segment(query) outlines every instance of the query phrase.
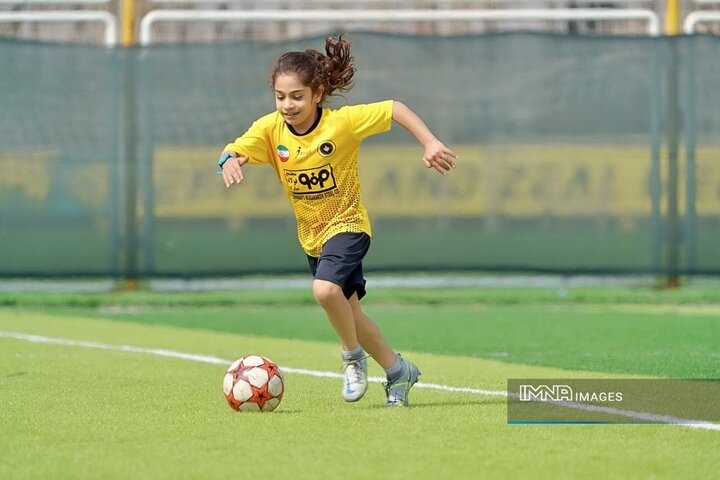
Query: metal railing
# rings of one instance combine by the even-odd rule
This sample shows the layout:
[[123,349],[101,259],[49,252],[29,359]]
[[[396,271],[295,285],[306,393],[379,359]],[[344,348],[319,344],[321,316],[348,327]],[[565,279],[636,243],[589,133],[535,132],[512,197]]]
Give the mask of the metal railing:
[[[153,44],[155,39],[153,27],[159,23],[170,22],[190,23],[195,22],[229,22],[248,23],[271,22],[309,23],[327,22],[342,23],[372,22],[376,23],[443,22],[461,22],[484,21],[492,22],[515,21],[645,21],[647,35],[656,36],[661,34],[660,18],[654,11],[642,8],[543,8],[513,9],[481,9],[415,10],[411,9],[331,10],[262,10],[156,9],[147,13],[140,21],[139,43],[144,46]],[[94,22],[101,23],[104,28],[103,43],[110,48],[118,44],[118,20],[111,12],[97,10],[69,10],[46,10],[0,11],[0,23],[33,23]],[[720,22],[720,11],[697,10],[690,13],[684,18],[683,29],[684,34],[695,34],[700,24]],[[0,5],[93,5],[110,4],[108,0],[0,0]],[[720,0],[693,0],[696,5],[720,5]],[[153,4],[188,2],[188,0],[151,0]],[[203,4],[212,0],[192,0],[192,3]],[[641,4],[647,0],[636,0]],[[578,4],[583,5],[583,0],[579,0]]]
[[152,10],[143,17],[140,23],[139,45],[145,46],[153,44],[153,26],[161,22],[311,22],[336,22],[340,23],[357,22],[414,22],[418,21],[433,22],[504,21],[545,20],[552,21],[611,20],[638,20],[647,22],[647,35],[656,36],[661,34],[659,17],[653,11],[640,9],[534,9],[486,10],[482,9],[462,10],[309,10],[299,11],[277,10],[236,11],[218,10]]
[[683,32],[686,34],[692,34],[696,33],[696,28],[699,24],[715,22],[720,22],[720,11],[696,11],[687,15],[683,23]]
[[16,12],[0,12],[0,23],[38,23],[87,22],[98,22],[103,24],[104,28],[104,44],[108,47],[113,47],[117,45],[118,37],[118,27],[116,17],[108,12],[104,11],[18,11]]
[[0,5],[9,5],[26,7],[31,6],[60,5],[68,5],[72,6],[87,5],[109,5],[111,0],[23,0],[25,1],[17,0],[0,0]]
[[[352,7],[358,10],[381,8],[392,10],[399,9],[434,9],[438,10],[449,9],[465,10],[469,9],[486,8],[502,9],[508,6],[522,4],[522,8],[550,8],[562,5],[568,8],[574,8],[584,6],[592,7],[600,3],[607,6],[602,8],[618,7],[624,5],[637,5],[642,4],[650,8],[657,0],[604,0],[600,2],[596,0],[363,0],[353,3]],[[271,8],[296,9],[325,9],[339,7],[348,8],[348,0],[273,0],[269,2],[262,2],[266,5],[270,2]],[[146,0],[148,4],[172,4],[193,5],[212,4],[215,8],[219,5],[236,7],[241,6],[257,7],[260,3],[256,0]],[[15,0],[0,0],[0,4],[4,1],[17,1]],[[714,0],[695,0],[699,1],[716,1]],[[49,0],[34,0],[40,2]]]

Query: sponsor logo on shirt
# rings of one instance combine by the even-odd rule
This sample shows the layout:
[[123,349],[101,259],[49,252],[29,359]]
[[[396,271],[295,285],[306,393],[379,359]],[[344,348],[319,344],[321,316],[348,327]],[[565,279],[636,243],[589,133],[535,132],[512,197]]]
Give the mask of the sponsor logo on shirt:
[[283,169],[286,183],[290,192],[296,195],[311,195],[330,191],[337,188],[332,167],[328,164],[319,167],[307,169],[291,170]]

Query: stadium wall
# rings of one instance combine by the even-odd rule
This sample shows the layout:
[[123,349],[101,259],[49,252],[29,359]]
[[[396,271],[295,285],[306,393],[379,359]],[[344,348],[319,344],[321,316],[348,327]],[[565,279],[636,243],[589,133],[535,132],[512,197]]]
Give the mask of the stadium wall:
[[[478,270],[604,273],[720,274],[720,251],[714,241],[720,229],[720,184],[718,118],[720,66],[715,57],[718,39],[703,36],[666,38],[594,37],[520,33],[442,38],[355,33],[352,38],[359,70],[355,89],[331,106],[396,98],[415,108],[442,140],[460,152],[459,168],[446,178],[430,175],[422,165],[420,148],[402,128],[368,141],[361,153],[361,176],[375,240],[367,261],[368,270]],[[145,276],[202,276],[305,271],[304,256],[297,245],[290,208],[274,172],[266,167],[246,168],[248,180],[239,188],[226,190],[216,176],[214,163],[221,148],[274,106],[266,76],[271,62],[283,51],[322,46],[322,37],[276,43],[164,46],[125,50],[0,41],[0,62],[9,67],[0,85],[0,245],[0,276],[136,275]],[[680,126],[679,175],[672,176],[666,133],[672,114]],[[675,95],[680,109],[673,113],[670,95]],[[674,73],[678,81],[677,94],[669,87]]]

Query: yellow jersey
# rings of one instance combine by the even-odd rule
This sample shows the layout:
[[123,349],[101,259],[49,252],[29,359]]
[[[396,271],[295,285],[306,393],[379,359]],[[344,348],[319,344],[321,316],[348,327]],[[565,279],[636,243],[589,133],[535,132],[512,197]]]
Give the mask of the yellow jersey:
[[274,112],[259,119],[240,137],[226,146],[224,150],[247,156],[253,164],[269,164],[274,168],[291,202],[297,222],[298,238],[303,249],[310,256],[319,257],[324,243],[334,235],[344,232],[364,232],[371,236],[371,229],[367,212],[362,204],[361,189],[358,173],[358,155],[361,142],[369,136],[390,131],[392,124],[393,100],[388,100],[371,104],[346,106],[336,110],[318,108],[319,116],[311,128],[304,134],[296,134],[285,122],[281,114]]

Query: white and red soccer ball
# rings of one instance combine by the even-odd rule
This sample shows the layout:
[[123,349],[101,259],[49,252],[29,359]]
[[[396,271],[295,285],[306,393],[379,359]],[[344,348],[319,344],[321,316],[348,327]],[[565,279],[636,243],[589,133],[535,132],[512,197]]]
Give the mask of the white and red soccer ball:
[[223,391],[228,403],[233,410],[244,411],[259,411],[268,412],[274,410],[282,399],[284,391],[284,382],[282,374],[277,364],[266,358],[258,355],[249,355],[240,358],[231,364],[226,373],[223,380]]

